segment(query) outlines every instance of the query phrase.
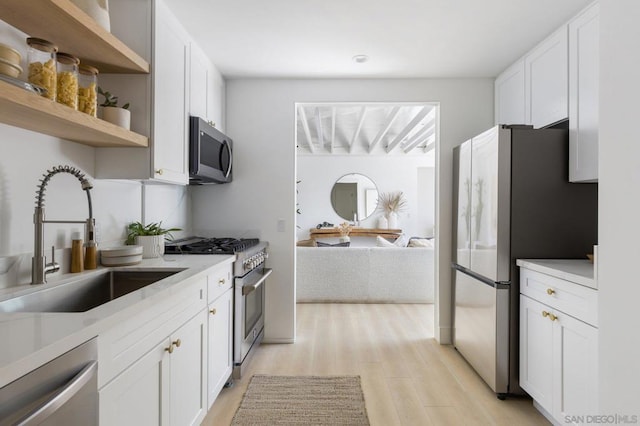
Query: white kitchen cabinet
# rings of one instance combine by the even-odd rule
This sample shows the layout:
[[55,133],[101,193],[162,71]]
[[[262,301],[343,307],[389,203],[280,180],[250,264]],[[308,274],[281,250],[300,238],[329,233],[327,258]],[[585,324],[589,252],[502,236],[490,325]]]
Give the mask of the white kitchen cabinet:
[[166,424],[179,426],[199,424],[206,414],[206,384],[203,378],[206,374],[206,311],[203,310],[158,344],[154,348],[99,391],[100,425],[155,425]]
[[502,72],[496,79],[494,88],[495,94],[495,124],[527,124],[525,112],[525,68],[524,59],[521,59]]
[[190,48],[190,115],[201,117],[211,124],[219,130],[224,132],[223,119],[224,93],[225,84],[221,75],[200,47],[196,43],[191,43]]
[[[598,346],[597,313],[592,311],[597,309],[597,304],[592,304],[593,300],[597,300],[597,290],[562,279],[526,269],[521,267],[520,324],[520,386],[528,392],[540,407],[559,424],[565,424],[567,416],[577,417],[597,413],[598,402],[597,398],[598,368],[597,354]],[[539,291],[544,286],[545,292]]]
[[546,126],[568,118],[568,50],[567,29],[566,24],[543,41],[525,56],[525,92],[526,96],[525,113],[528,123],[537,128]]
[[199,425],[204,418],[208,409],[207,402],[207,384],[206,380],[207,370],[207,311],[203,310],[171,335],[171,340],[174,349],[170,356],[170,424],[175,426],[184,425]]
[[189,54],[190,36],[162,0],[131,1],[127,0],[110,0],[110,13],[112,24],[112,33],[116,34],[151,63],[151,73],[147,75],[124,75],[100,74],[100,86],[118,96],[121,103],[131,102],[131,130],[150,136],[149,148],[126,148],[98,149],[96,157],[96,177],[103,178],[149,180],[179,184],[188,184],[188,132],[189,92]]
[[569,23],[569,161],[569,180],[573,182],[594,182],[598,180],[599,89],[599,6],[596,2],[583,11]]
[[544,305],[521,294],[520,299],[520,386],[527,391],[532,398],[548,411],[552,413],[553,361],[553,323],[546,318],[542,316],[542,312],[551,310]]
[[208,407],[212,405],[226,382],[232,374],[233,364],[233,289],[231,287],[209,305],[208,332]]

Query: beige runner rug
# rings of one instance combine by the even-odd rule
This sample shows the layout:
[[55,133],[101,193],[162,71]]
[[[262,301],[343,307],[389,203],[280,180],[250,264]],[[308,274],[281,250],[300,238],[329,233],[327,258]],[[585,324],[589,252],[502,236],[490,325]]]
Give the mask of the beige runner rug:
[[359,376],[281,376],[253,375],[239,407],[232,421],[232,426],[311,425],[347,425],[368,426],[369,423]]

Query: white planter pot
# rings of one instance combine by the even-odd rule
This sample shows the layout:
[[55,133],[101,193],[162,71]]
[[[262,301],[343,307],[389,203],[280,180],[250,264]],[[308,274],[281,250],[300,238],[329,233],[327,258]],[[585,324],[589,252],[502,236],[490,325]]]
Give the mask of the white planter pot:
[[378,221],[377,225],[378,229],[388,229],[388,221],[386,217],[385,216],[380,216],[378,219]]
[[164,240],[165,240],[164,235],[155,235],[151,236],[136,236],[136,244],[143,247],[143,258],[157,258],[163,255],[165,251]]
[[130,128],[130,119],[131,115],[130,111],[122,108],[116,107],[102,107],[101,110],[102,119],[106,121],[129,130]]

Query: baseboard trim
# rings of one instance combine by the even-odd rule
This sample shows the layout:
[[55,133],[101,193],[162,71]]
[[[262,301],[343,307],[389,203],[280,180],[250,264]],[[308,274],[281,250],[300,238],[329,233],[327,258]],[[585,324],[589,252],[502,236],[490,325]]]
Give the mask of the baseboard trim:
[[451,327],[440,327],[436,329],[435,338],[438,343],[442,345],[448,345],[453,344],[453,340],[452,338],[453,332],[453,328]]
[[264,338],[262,342],[262,343],[269,344],[291,344],[295,343],[295,338]]

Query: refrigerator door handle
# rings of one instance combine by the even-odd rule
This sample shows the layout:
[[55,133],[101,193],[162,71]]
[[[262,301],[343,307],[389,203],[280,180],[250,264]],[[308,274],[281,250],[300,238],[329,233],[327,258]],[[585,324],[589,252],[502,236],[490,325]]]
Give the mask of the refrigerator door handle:
[[501,281],[497,282],[493,281],[486,277],[481,275],[476,272],[455,263],[453,263],[452,268],[460,272],[470,276],[479,281],[491,287],[498,289],[509,289],[511,285],[511,281]]

